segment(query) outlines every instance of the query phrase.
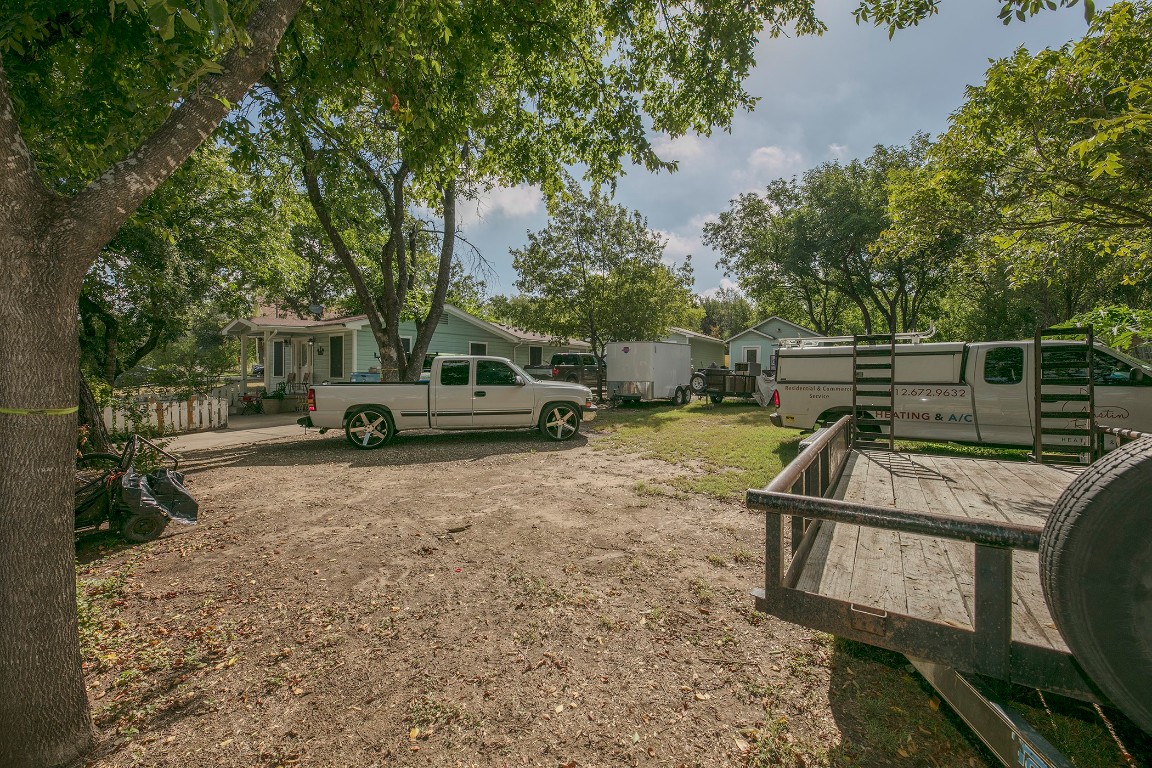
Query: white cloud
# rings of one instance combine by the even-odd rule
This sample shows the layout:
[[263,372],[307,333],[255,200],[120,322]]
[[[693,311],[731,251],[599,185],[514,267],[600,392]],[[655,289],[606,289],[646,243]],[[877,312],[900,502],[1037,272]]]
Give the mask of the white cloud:
[[694,134],[688,134],[674,139],[663,133],[653,144],[653,148],[657,155],[666,160],[689,161],[696,160],[707,154],[708,149],[705,139]]
[[538,187],[526,185],[520,185],[511,188],[497,186],[473,201],[468,201],[460,207],[458,217],[460,226],[466,227],[480,222],[499,218],[508,219],[520,218],[534,215],[542,209],[544,202],[542,193]]
[[776,177],[793,171],[801,167],[803,163],[803,157],[800,152],[789,151],[777,146],[764,146],[758,148],[751,153],[747,161],[749,171],[758,175],[769,175]]
[[828,153],[833,159],[842,161],[850,158],[849,148],[843,144],[833,143],[828,146]]
[[805,159],[801,152],[787,150],[779,146],[760,146],[749,154],[744,167],[732,171],[731,177],[737,186],[736,193],[759,191],[768,182],[778,178],[794,176],[805,168]]
[[701,253],[704,248],[698,227],[696,233],[688,235],[668,231],[656,230],[657,234],[663,237],[666,241],[664,253],[664,262],[671,264],[677,264],[683,261],[685,256]]
[[717,295],[720,290],[734,290],[739,291],[740,289],[739,284],[729,278],[725,277],[720,280],[720,285],[699,292],[704,296],[709,297]]

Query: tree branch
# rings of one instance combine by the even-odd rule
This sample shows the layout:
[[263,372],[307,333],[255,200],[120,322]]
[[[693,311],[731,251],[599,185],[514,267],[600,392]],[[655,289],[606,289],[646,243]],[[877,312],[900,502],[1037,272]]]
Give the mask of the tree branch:
[[[281,38],[304,0],[261,0],[245,27],[253,44],[247,51],[237,46],[223,58],[221,74],[205,77],[154,132],[135,150],[114,165],[77,195],[71,205],[71,217],[75,223],[73,238],[94,257],[99,247],[108,242],[145,199],[183,163],[207,138],[268,67]],[[83,273],[91,263],[74,264]]]
[[0,214],[13,220],[28,216],[28,212],[19,210],[25,201],[38,198],[42,200],[49,198],[51,194],[44,185],[35,167],[35,162],[23,138],[11,99],[2,57],[0,55]]

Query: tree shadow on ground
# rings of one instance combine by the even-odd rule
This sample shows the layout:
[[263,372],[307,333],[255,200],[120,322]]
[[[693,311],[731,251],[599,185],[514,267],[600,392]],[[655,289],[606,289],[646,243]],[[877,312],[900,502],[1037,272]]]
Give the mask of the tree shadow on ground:
[[343,437],[333,434],[320,438],[298,439],[184,452],[180,470],[191,476],[212,469],[224,467],[242,467],[338,464],[355,467],[407,466],[446,462],[473,461],[505,455],[563,452],[586,445],[587,439],[582,433],[564,442],[551,441],[537,433],[525,430],[467,432],[426,432],[398,434],[389,444],[375,450],[361,450],[351,447]]

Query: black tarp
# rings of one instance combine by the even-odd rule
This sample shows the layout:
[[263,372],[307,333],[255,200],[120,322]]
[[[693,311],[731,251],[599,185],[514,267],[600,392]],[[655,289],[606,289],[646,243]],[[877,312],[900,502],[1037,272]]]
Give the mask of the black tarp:
[[195,524],[198,513],[198,504],[183,484],[184,475],[173,470],[163,469],[144,475],[130,469],[121,477],[120,501],[129,508],[130,513],[147,510],[157,511],[169,518],[185,524]]

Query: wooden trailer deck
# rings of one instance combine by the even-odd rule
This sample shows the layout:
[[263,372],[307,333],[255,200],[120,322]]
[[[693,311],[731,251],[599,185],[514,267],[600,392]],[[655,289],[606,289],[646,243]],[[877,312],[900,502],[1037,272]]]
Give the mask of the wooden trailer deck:
[[[790,575],[796,590],[969,630],[974,627],[975,552],[971,543],[823,520],[805,557],[792,563],[800,571]],[[830,498],[884,507],[1041,527],[1053,503],[1081,469],[1068,467],[868,450],[851,452]],[[1047,609],[1040,584],[1037,552],[1013,551],[1012,641],[1068,653]]]

